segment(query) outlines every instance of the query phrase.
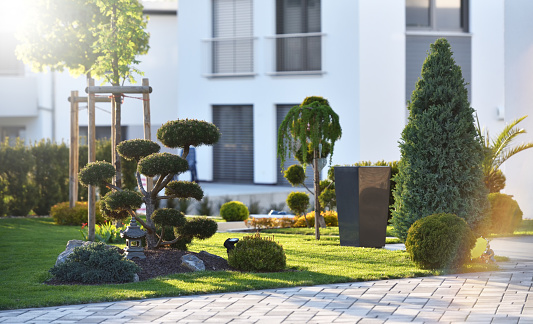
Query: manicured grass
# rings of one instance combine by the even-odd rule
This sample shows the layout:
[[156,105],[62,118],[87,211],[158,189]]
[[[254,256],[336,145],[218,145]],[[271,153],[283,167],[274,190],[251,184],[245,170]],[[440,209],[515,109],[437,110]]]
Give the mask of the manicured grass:
[[[68,240],[81,238],[78,226],[58,226],[49,218],[9,218],[0,220],[0,279],[0,309],[9,309],[134,299],[168,296],[174,296],[311,285],[432,275],[438,273],[419,269],[409,260],[406,252],[380,249],[369,249],[339,246],[339,238],[332,236],[324,236],[317,242],[312,235],[283,234],[274,234],[274,239],[282,244],[286,252],[289,271],[274,273],[202,272],[172,275],[137,283],[94,286],[69,285],[51,286],[42,283],[49,277],[48,270],[54,265],[57,255],[63,251]],[[224,257],[228,257],[223,242],[230,237],[242,238],[247,233],[218,233],[210,239],[193,243],[190,250],[196,252],[203,250]]]
[[[261,233],[286,234],[315,235],[315,228],[309,228],[303,227],[305,228],[287,228],[265,229],[261,230]],[[328,227],[326,228],[321,228],[320,231],[321,236],[339,236],[339,227]],[[387,226],[386,234],[387,238],[386,240],[386,244],[390,244],[401,243],[399,239],[395,238],[393,232],[393,226]]]

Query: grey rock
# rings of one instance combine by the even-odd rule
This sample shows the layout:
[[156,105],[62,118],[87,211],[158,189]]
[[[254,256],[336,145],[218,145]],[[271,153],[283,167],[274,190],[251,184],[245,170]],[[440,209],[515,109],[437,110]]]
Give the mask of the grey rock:
[[191,254],[183,255],[181,259],[182,261],[181,265],[184,266],[189,269],[195,271],[205,271],[205,267],[204,262],[197,257]]
[[139,280],[139,275],[138,274],[134,274],[133,281],[134,282],[139,282],[140,278]]
[[65,251],[62,252],[58,257],[55,264],[56,266],[60,264],[65,262],[68,257],[73,251],[76,247],[84,246],[89,244],[93,242],[88,241],[78,240],[71,240],[67,243]]

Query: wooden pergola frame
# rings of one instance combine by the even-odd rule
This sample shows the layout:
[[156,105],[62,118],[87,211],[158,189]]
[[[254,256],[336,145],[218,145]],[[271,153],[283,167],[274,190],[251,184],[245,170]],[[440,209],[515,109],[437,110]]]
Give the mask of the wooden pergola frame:
[[[71,91],[71,97],[68,98],[71,105],[71,129],[70,152],[69,177],[69,204],[72,209],[77,201],[78,189],[78,174],[79,168],[78,161],[79,139],[78,102],[87,102],[88,108],[88,163],[95,162],[96,158],[95,117],[95,102],[111,102],[113,106],[113,113],[111,126],[112,132],[112,155],[114,163],[116,148],[116,120],[114,117],[114,103],[112,99],[125,93],[136,94],[143,94],[144,139],[151,140],[150,107],[150,99],[149,95],[152,91],[147,78],[142,79],[142,86],[94,86],[94,79],[90,78],[88,81],[88,85],[85,91],[89,97],[78,97],[78,91]],[[94,241],[95,237],[95,215],[96,187],[90,185],[88,189],[88,241]],[[152,179],[150,177],[147,181],[147,189],[150,190],[153,185]],[[113,97],[97,97],[96,94],[109,94]]]

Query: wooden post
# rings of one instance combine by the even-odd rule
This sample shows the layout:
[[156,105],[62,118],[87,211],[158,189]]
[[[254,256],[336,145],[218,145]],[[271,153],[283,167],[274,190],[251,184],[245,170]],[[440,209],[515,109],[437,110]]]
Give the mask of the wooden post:
[[[88,163],[95,162],[96,158],[95,127],[95,93],[89,93],[88,98]],[[88,241],[95,241],[95,213],[96,191],[94,186],[89,185],[88,190]],[[90,78],[88,81],[88,87],[94,86],[94,79]]]
[[[151,140],[151,131],[150,108],[150,99],[149,92],[143,92],[143,100],[144,122],[144,139]],[[147,182],[146,186],[147,186],[146,190],[151,191],[153,187],[153,178],[147,176]],[[147,78],[143,78],[142,83],[143,87],[149,87],[149,81]]]
[[78,91],[71,91],[70,103],[71,109],[70,141],[70,152],[69,175],[69,207],[74,208],[77,201],[78,193],[78,175],[79,167],[78,162],[79,156],[79,133],[78,110],[79,106],[77,98],[78,98]]

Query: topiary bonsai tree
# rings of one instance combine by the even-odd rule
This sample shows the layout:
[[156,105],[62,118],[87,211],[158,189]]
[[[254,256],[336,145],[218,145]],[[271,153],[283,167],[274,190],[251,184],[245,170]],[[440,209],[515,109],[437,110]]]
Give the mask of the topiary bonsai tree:
[[331,160],[335,143],[341,136],[342,132],[338,116],[330,106],[328,101],[324,98],[315,96],[305,98],[301,105],[292,107],[281,124],[278,131],[278,155],[281,160],[282,169],[286,157],[292,155],[303,165],[312,164],[314,176],[314,191],[307,188],[304,183],[305,175],[301,166],[301,171],[297,167],[287,171],[284,175],[293,186],[298,185],[304,185],[315,198],[314,207],[318,217],[315,217],[315,238],[320,240],[320,234],[319,227],[326,227],[325,221],[320,214],[321,208],[319,198],[321,192],[319,171],[325,166],[325,158],[329,155]]
[[482,170],[483,152],[474,122],[474,109],[470,107],[461,70],[452,57],[450,46],[446,39],[438,39],[432,46],[422,68],[422,75],[417,83],[408,106],[409,112],[408,123],[402,132],[400,144],[401,156],[394,194],[394,202],[392,222],[397,236],[404,241],[412,224],[419,219],[438,213],[452,213],[465,220],[472,229],[477,230],[482,223],[488,207],[487,191],[483,183],[483,174]]
[[[113,190],[103,197],[101,207],[103,214],[112,219],[123,219],[129,216],[134,217],[147,231],[146,241],[148,250],[176,244],[182,248],[191,242],[192,238],[208,238],[216,232],[217,227],[212,220],[187,220],[181,211],[170,209],[156,210],[156,202],[163,199],[186,199],[193,198],[199,201],[203,198],[203,191],[199,185],[193,182],[173,180],[176,175],[186,172],[189,168],[186,159],[190,146],[212,145],[217,142],[220,136],[220,130],[213,124],[197,120],[184,119],[182,120],[170,121],[158,128],[157,137],[167,148],[182,148],[182,156],[168,153],[159,153],[160,145],[149,140],[137,139],[124,141],[117,146],[117,151],[124,159],[137,161],[137,178],[138,192],[125,190],[111,184],[110,180],[116,172],[110,163],[100,162],[91,163],[81,170],[79,176],[80,182],[86,186],[104,184]],[[141,174],[155,179],[153,188],[149,190],[142,185]],[[146,206],[146,221],[140,218],[135,212],[144,202]],[[164,190],[165,196],[157,195]]]

